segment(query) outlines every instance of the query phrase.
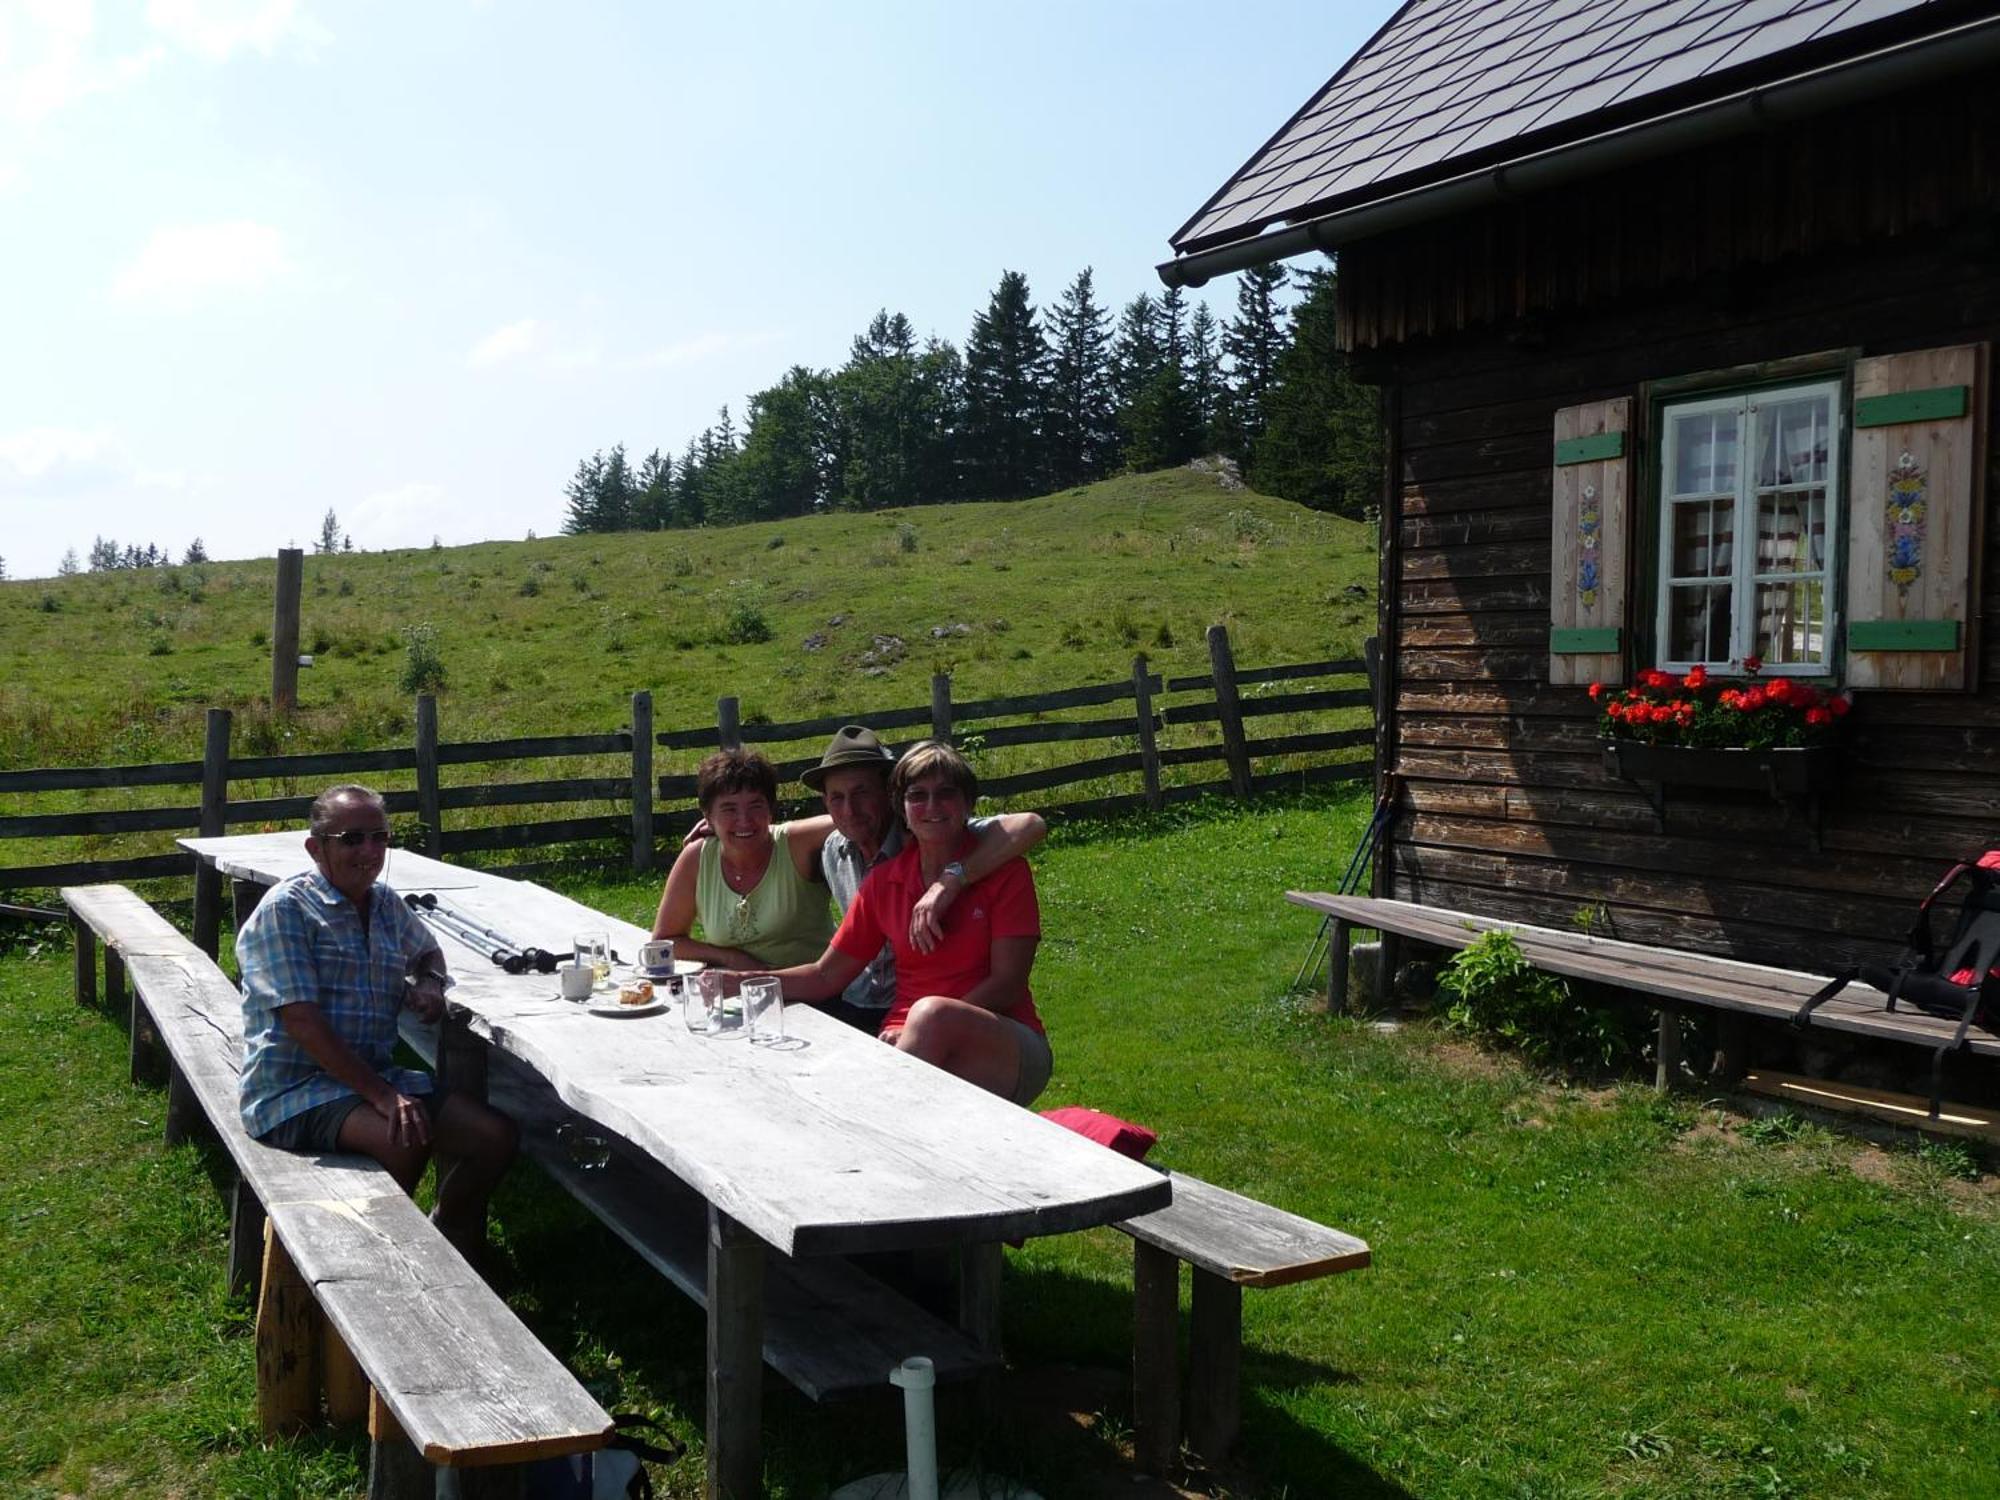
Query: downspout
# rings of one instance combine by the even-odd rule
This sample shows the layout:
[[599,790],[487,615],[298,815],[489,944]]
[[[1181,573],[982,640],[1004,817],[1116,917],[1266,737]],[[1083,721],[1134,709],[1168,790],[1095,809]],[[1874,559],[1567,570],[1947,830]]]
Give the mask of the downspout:
[[1198,287],[1217,276],[1339,245],[1556,186],[1692,146],[1789,123],[1856,100],[1899,90],[2000,58],[2000,18],[1988,18],[1793,78],[1751,89],[1660,118],[1557,147],[1508,163],[1209,250],[1177,257],[1155,268],[1165,286]]

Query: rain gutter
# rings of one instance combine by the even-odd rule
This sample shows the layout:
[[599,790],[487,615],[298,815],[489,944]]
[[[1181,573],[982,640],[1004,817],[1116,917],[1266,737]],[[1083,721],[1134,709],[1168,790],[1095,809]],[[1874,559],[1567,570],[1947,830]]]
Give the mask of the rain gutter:
[[1155,268],[1165,286],[1198,287],[1217,276],[1378,235],[1425,221],[1515,198],[1718,139],[1784,125],[1859,99],[1897,91],[2000,58],[2000,18],[1988,18],[1807,73],[1478,171],[1207,250],[1177,257]]

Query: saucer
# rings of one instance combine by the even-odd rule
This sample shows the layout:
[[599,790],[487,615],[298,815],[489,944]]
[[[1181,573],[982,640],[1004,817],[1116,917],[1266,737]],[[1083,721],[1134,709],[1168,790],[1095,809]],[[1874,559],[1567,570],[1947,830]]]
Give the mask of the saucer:
[[639,1005],[626,1005],[618,1003],[615,998],[604,1002],[594,1001],[587,1006],[592,1015],[624,1017],[650,1015],[666,1009],[668,1001],[657,997],[652,1001]]

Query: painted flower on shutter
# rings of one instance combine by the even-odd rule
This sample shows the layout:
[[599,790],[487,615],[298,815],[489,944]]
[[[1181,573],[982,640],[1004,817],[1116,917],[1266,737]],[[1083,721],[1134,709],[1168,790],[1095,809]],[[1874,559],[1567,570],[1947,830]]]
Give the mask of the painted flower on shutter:
[[1927,472],[1909,451],[1904,450],[1891,470],[1886,505],[1886,559],[1888,576],[1905,595],[1921,573],[1927,508]]
[[1597,603],[1599,579],[1599,545],[1602,528],[1602,511],[1594,484],[1583,488],[1578,514],[1579,557],[1577,585],[1580,602],[1588,608]]

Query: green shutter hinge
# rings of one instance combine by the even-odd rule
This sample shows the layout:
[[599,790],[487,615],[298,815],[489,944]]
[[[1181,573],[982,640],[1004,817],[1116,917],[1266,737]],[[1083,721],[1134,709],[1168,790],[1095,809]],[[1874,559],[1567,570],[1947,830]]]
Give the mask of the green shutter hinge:
[[1963,418],[1969,410],[1970,389],[1965,384],[1857,398],[1854,407],[1854,425],[1859,429],[1917,422]]
[[1624,434],[1621,430],[1560,441],[1555,446],[1555,466],[1563,466],[1624,457]]

